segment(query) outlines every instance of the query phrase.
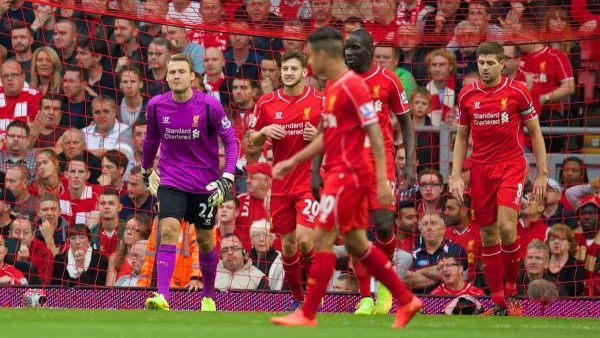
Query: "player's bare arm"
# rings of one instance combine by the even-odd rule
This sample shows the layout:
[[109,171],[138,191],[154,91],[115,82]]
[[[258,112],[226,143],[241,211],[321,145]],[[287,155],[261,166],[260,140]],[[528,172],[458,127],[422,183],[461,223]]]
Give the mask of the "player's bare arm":
[[371,148],[375,161],[376,178],[377,180],[378,200],[383,205],[388,205],[392,203],[393,199],[393,195],[387,179],[385,157],[385,152],[383,138],[380,127],[378,123],[372,123],[364,128],[371,144]]
[[536,177],[533,183],[533,188],[534,198],[538,201],[543,201],[545,198],[546,187],[548,180],[548,176],[547,159],[545,145],[538,118],[537,117],[526,121],[524,123],[528,130],[529,136],[531,137],[533,150],[536,160],[536,164],[537,172]]
[[404,190],[412,186],[416,180],[415,159],[415,131],[410,114],[406,113],[405,114],[397,115],[398,120],[400,124],[402,132],[402,139],[406,153],[406,166],[404,171],[404,175],[403,182],[404,186],[400,188]]
[[282,179],[286,175],[298,165],[318,154],[322,154],[324,148],[323,135],[319,134],[314,141],[292,157],[284,161],[277,163],[273,168],[272,172],[273,178],[278,179]]
[[455,198],[462,203],[465,185],[461,175],[462,170],[467,151],[470,128],[466,126],[459,126],[457,129],[453,153],[452,172],[451,176],[449,178],[449,187],[450,191]]

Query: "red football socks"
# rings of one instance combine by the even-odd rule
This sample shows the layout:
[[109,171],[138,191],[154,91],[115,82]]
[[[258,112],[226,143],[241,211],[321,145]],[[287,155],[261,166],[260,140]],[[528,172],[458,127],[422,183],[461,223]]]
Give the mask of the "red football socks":
[[377,247],[387,256],[390,261],[393,261],[393,256],[395,251],[396,245],[396,238],[393,232],[390,237],[385,239],[381,239],[380,237],[376,235],[374,243],[376,247]]
[[301,309],[306,317],[310,319],[314,319],[319,306],[327,290],[328,284],[332,277],[335,268],[336,258],[335,254],[332,252],[317,252],[314,257],[308,279],[308,286],[306,299]]
[[507,245],[502,245],[501,249],[502,251],[502,256],[504,267],[504,272],[506,280],[505,293],[506,296],[515,296],[517,293],[517,289],[516,285],[518,278],[520,261],[521,259],[520,253],[521,255],[520,239],[517,237],[516,241],[511,244]]
[[351,259],[353,271],[358,284],[359,288],[360,297],[363,298],[372,296],[371,291],[371,275],[368,271],[366,267],[356,258],[352,257]]
[[285,274],[284,278],[287,283],[290,290],[294,298],[298,301],[303,301],[303,292],[301,278],[301,268],[302,266],[298,250],[290,257],[282,256],[283,263],[283,267]]
[[413,295],[406,287],[395,271],[391,262],[384,254],[381,250],[376,247],[371,245],[367,250],[359,259],[363,266],[367,268],[370,274],[374,276],[379,281],[390,291],[396,300],[398,305],[408,304],[412,299]]
[[494,303],[500,306],[506,306],[505,297],[504,299],[503,274],[504,270],[503,266],[503,262],[500,243],[490,247],[482,247],[482,253],[483,269],[484,275],[490,290],[492,299]]

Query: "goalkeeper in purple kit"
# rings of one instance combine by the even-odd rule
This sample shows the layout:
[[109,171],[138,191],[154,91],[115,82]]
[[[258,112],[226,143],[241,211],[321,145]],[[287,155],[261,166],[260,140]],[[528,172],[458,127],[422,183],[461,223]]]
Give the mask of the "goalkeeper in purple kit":
[[[202,311],[216,311],[215,296],[215,278],[219,257],[215,248],[212,231],[215,221],[217,208],[222,202],[232,186],[239,145],[234,130],[219,101],[213,97],[192,89],[192,82],[195,76],[192,63],[188,57],[182,54],[174,54],[167,64],[166,79],[171,91],[153,97],[149,102],[147,108],[147,133],[143,146],[142,172],[146,186],[151,187],[153,182],[159,181],[157,192],[159,203],[159,218],[160,240],[156,260],[158,293],[146,300],[146,309],[169,310],[169,291],[170,281],[175,267],[176,247],[181,230],[181,220],[195,225],[200,253],[200,266],[202,273]],[[223,174],[219,171],[218,138],[222,140],[225,148],[226,160]],[[151,169],[160,146],[160,152],[158,170],[158,174]],[[199,289],[200,281],[192,280],[188,286],[192,290]]]

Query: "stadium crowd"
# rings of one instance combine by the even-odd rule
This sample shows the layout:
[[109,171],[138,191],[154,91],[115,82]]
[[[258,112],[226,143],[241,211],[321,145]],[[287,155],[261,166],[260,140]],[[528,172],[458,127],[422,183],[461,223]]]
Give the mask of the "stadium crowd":
[[[374,63],[397,74],[409,99],[412,119],[417,128],[417,181],[398,182],[395,269],[414,293],[438,295],[483,295],[487,290],[481,271],[481,245],[477,225],[471,222],[470,199],[461,204],[447,192],[447,173],[439,173],[439,133],[424,128],[456,126],[456,97],[462,86],[478,80],[475,47],[484,40],[503,42],[506,56],[504,75],[525,82],[532,95],[543,126],[584,126],[586,109],[600,101],[597,83],[600,51],[589,37],[600,34],[600,9],[588,8],[585,0],[558,1],[406,0],[339,1],[335,0],[172,0],[49,0],[43,4],[20,0],[0,0],[0,183],[0,285],[151,287],[157,283],[154,266],[159,233],[155,216],[156,200],[143,184],[140,165],[149,98],[168,90],[165,67],[171,53],[185,53],[193,60],[196,79],[195,87],[219,99],[234,124],[241,148],[236,171],[235,191],[218,210],[215,238],[220,255],[216,285],[219,290],[242,289],[284,290],[281,244],[270,231],[268,202],[271,183],[272,154],[268,141],[263,149],[250,142],[250,127],[257,98],[280,88],[281,52],[305,49],[304,33],[323,26],[332,26],[347,34],[360,26],[372,32],[375,42]],[[522,242],[522,271],[519,280],[519,295],[526,295],[529,282],[542,278],[556,284],[562,297],[600,295],[600,177],[589,177],[582,155],[565,158],[560,170],[548,184],[545,204],[531,198],[530,185],[525,183],[518,232]],[[178,244],[176,267],[171,283],[172,288],[193,288],[200,280],[195,228],[184,222]],[[347,255],[340,247],[331,291],[357,291]],[[576,152],[583,147],[581,138],[549,134],[545,144],[550,153]],[[398,177],[404,177],[406,158],[403,146],[398,140],[395,161]],[[322,90],[326,83],[308,74],[306,84]],[[468,187],[471,164],[466,161],[463,176]]]

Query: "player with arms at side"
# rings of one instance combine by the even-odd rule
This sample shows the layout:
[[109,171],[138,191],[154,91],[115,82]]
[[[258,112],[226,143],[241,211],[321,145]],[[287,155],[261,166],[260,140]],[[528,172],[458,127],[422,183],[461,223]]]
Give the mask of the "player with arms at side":
[[[414,182],[415,170],[414,166],[415,136],[406,95],[398,77],[392,72],[377,65],[373,65],[373,39],[370,33],[364,29],[357,29],[348,35],[345,42],[345,61],[348,67],[364,79],[371,93],[383,136],[386,161],[386,169],[387,179],[393,191],[396,184],[394,137],[391,121],[390,113],[394,113],[401,125],[402,142],[406,151],[406,165],[404,182],[411,186]],[[397,242],[393,230],[394,218],[396,207],[394,201],[388,205],[382,205],[378,203],[376,186],[372,184],[369,197],[369,212],[375,227],[374,244],[392,261]],[[371,277],[360,263],[353,261],[353,269],[358,281],[361,299],[354,314],[387,314],[392,306],[392,297],[388,290],[379,283],[377,290],[377,304],[371,297]],[[370,162],[374,163],[374,157],[369,153]]]
[[[368,192],[372,184],[377,184],[379,204],[389,205],[394,197],[386,177],[385,153],[381,131],[368,88],[362,78],[344,66],[344,50],[341,32],[329,27],[323,27],[309,34],[310,61],[315,75],[329,80],[321,123],[323,130],[313,142],[290,158],[275,165],[273,175],[275,179],[281,179],[292,171],[298,165],[318,154],[324,154],[326,161],[325,169],[326,173],[315,236],[315,255],[309,275],[307,297],[301,308],[288,316],[272,318],[274,324],[288,326],[316,326],[316,313],[334,271],[336,258],[333,248],[339,232],[342,236],[348,252],[361,262],[375,278],[381,281],[397,300],[398,309],[393,328],[403,328],[422,306],[421,301],[410,293],[393,269],[391,262],[376,246],[372,246],[367,238],[366,231],[368,224]],[[365,161],[368,149],[364,147],[365,135],[369,137],[375,161],[377,182],[373,182],[373,168],[370,161]]]
[[[274,164],[289,158],[302,149],[316,137],[319,120],[323,104],[323,97],[320,92],[303,84],[303,79],[307,74],[307,57],[301,52],[292,51],[283,53],[281,67],[283,89],[263,95],[255,106],[252,140],[255,146],[262,147],[267,137],[272,139]],[[307,273],[314,254],[313,238],[315,222],[318,210],[318,203],[313,197],[310,190],[310,161],[306,161],[294,169],[292,173],[282,180],[274,180],[272,184],[270,207],[272,220],[272,231],[281,237],[282,246],[283,266],[286,280],[294,298],[289,310],[294,311],[303,302],[304,298],[301,282],[301,254],[304,260]]]
[[449,179],[449,188],[454,197],[462,203],[465,185],[461,175],[470,132],[473,140],[471,176],[471,198],[475,224],[480,228],[484,274],[490,290],[494,306],[486,311],[483,315],[503,315],[522,316],[522,307],[514,297],[517,292],[516,284],[519,271],[520,243],[517,234],[517,224],[527,167],[524,151],[525,136],[523,130],[525,126],[531,138],[537,169],[537,174],[533,184],[534,197],[540,202],[544,200],[548,177],[545,146],[538,119],[530,94],[523,83],[501,76],[505,59],[503,47],[495,42],[482,42],[476,52],[480,80],[462,89],[458,99],[458,128],[454,149],[452,173]]
[[[200,250],[199,262],[202,273],[202,311],[216,311],[214,286],[219,257],[214,247],[213,229],[216,211],[233,184],[235,165],[239,147],[234,130],[221,105],[214,97],[192,89],[192,83],[195,77],[192,63],[188,57],[182,54],[174,54],[167,64],[167,73],[166,78],[171,91],[154,97],[148,102],[147,117],[147,132],[143,147],[142,173],[147,187],[157,177],[152,167],[160,145],[160,161],[158,167],[160,175],[160,184],[158,188],[160,241],[156,260],[158,293],[146,301],[146,309],[169,310],[169,289],[170,281],[175,267],[176,247],[181,230],[180,224],[183,219],[196,227],[197,240]],[[219,169],[218,138],[222,139],[225,149],[225,165],[222,175]],[[196,291],[199,287],[199,281],[195,281],[189,288]]]

